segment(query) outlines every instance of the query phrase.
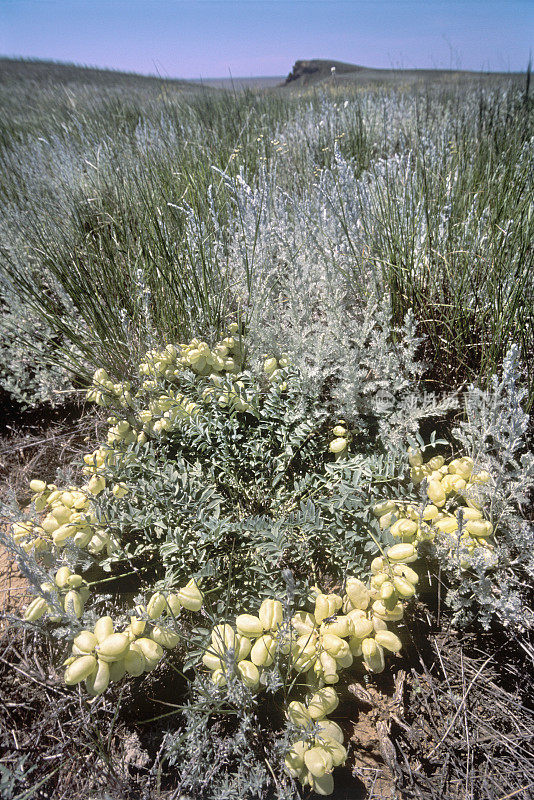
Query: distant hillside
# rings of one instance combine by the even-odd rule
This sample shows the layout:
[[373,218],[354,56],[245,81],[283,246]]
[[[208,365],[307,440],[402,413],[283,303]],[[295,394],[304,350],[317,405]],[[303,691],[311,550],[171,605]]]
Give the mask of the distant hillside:
[[303,87],[325,81],[363,85],[384,83],[388,84],[419,83],[453,83],[474,81],[493,82],[497,80],[524,80],[524,73],[509,73],[481,72],[457,70],[417,69],[376,69],[334,60],[313,59],[309,60],[297,60],[283,85],[294,88]]
[[196,92],[201,91],[234,90],[273,91],[302,88],[323,82],[336,85],[345,84],[361,86],[442,83],[465,83],[471,81],[489,83],[498,80],[524,80],[524,73],[490,73],[446,70],[410,70],[376,69],[339,61],[321,59],[297,60],[287,77],[244,77],[195,80],[191,81],[138,74],[58,62],[32,59],[12,59],[0,56],[0,86],[24,81],[45,86],[57,86],[73,84],[100,87],[113,87],[137,89],[166,86],[173,89]]
[[0,83],[11,83],[15,81],[32,81],[44,85],[86,84],[104,87],[116,86],[147,87],[151,85],[160,86],[164,84],[170,84],[175,88],[193,89],[198,90],[199,85],[182,80],[162,78],[155,76],[146,76],[135,73],[81,66],[72,64],[50,61],[27,59],[12,59],[0,57]]
[[334,70],[336,75],[359,72],[366,69],[362,66],[336,61],[313,59],[311,60],[297,60],[285,81],[285,85],[295,81],[299,81],[303,84],[323,79],[326,77],[331,77]]
[[253,76],[249,77],[228,77],[191,79],[193,85],[201,84],[208,87],[230,91],[245,89],[256,91],[278,87],[283,84],[285,80],[283,76]]

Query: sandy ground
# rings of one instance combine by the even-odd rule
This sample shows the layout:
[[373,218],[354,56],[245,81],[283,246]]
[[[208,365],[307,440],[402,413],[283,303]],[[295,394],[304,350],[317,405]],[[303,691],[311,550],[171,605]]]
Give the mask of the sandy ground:
[[20,613],[28,603],[29,595],[27,582],[20,573],[15,563],[7,552],[0,543],[0,629],[3,623],[1,617],[5,614],[17,612]]

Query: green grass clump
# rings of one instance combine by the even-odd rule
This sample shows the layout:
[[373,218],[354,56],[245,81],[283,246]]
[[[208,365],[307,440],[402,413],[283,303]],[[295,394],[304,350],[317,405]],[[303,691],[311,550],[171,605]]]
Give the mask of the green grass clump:
[[[303,93],[198,90],[155,79],[95,81],[95,76],[72,70],[63,84],[32,79],[43,66],[23,64],[6,72],[0,91],[7,112],[0,127],[0,301],[5,310],[3,326],[14,328],[17,316],[39,317],[45,329],[37,335],[49,346],[48,361],[86,377],[99,365],[124,378],[152,342],[169,341],[198,332],[218,333],[229,311],[255,315],[253,294],[268,261],[270,287],[277,287],[303,262],[336,272],[352,298],[390,297],[394,325],[413,311],[433,387],[453,387],[473,378],[486,385],[512,343],[519,343],[529,385],[529,408],[533,400],[533,288],[529,260],[534,230],[531,203],[532,100],[515,80],[480,84],[358,88],[334,84]],[[17,347],[26,362],[33,337],[23,332]],[[3,384],[14,384],[5,363]],[[41,397],[44,390],[30,387],[26,393]]]

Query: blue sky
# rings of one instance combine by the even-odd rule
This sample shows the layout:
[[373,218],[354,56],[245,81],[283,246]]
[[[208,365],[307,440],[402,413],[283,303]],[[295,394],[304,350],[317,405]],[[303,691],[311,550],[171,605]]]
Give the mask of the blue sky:
[[188,78],[287,74],[296,58],[329,58],[376,67],[421,67],[508,71],[525,70],[534,38],[534,0],[351,0],[0,0],[0,54],[59,60],[167,76]]

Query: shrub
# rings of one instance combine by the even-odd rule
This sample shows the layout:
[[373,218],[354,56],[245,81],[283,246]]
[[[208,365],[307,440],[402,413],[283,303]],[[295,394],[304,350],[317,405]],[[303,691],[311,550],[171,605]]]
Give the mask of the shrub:
[[[489,517],[479,488],[498,480],[475,455],[449,459],[433,454],[440,441],[432,438],[429,458],[417,447],[409,451],[410,476],[402,477],[407,458],[402,448],[366,438],[355,424],[329,415],[330,400],[305,395],[301,375],[285,354],[265,358],[261,372],[246,370],[246,337],[240,323],[232,323],[228,335],[213,347],[200,340],[147,352],[134,382],[114,383],[103,368],[98,370],[88,397],[112,411],[107,441],[84,459],[85,484],[63,489],[35,478],[32,482],[34,517],[14,523],[11,544],[37,592],[25,614],[27,624],[43,624],[62,641],[72,640],[64,666],[67,685],[85,682],[85,692],[96,697],[127,675],[139,682],[165,658],[181,674],[195,671],[190,704],[177,706],[184,713],[185,729],[164,739],[168,763],[181,765],[180,786],[207,798],[237,796],[245,778],[249,797],[259,797],[276,787],[277,796],[294,796],[298,780],[323,795],[333,791],[332,770],[346,760],[342,729],[330,718],[340,700],[335,687],[353,663],[373,674],[385,670],[387,652],[398,653],[404,642],[390,627],[400,621],[418,583],[417,558],[429,548],[460,587],[496,586],[495,567],[502,563],[500,520]],[[515,397],[516,409],[500,415],[499,424],[510,470],[525,424],[514,389],[512,352],[501,384],[495,383],[501,406]],[[261,698],[267,694],[279,710],[267,725]],[[268,746],[275,755],[265,769],[260,756]],[[509,620],[516,631],[530,622],[516,615]],[[517,502],[526,485],[511,488],[511,502]],[[203,780],[207,760],[212,763],[213,782]],[[476,590],[485,616],[492,610]],[[490,402],[484,393],[475,394],[483,408]],[[103,595],[110,580],[115,593]],[[458,435],[468,436],[469,422]],[[513,477],[509,470],[501,485]]]

